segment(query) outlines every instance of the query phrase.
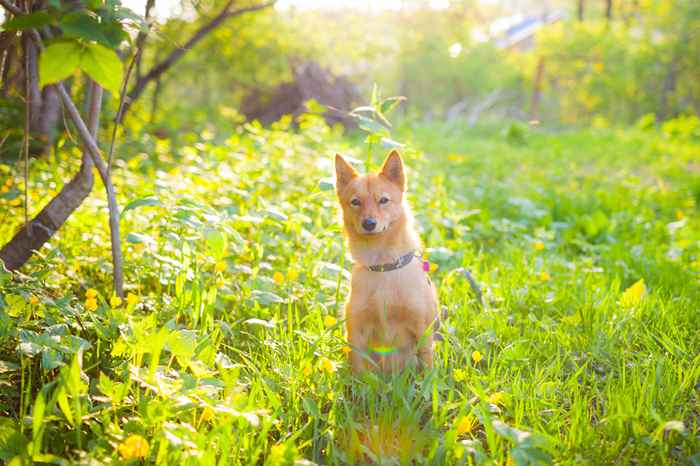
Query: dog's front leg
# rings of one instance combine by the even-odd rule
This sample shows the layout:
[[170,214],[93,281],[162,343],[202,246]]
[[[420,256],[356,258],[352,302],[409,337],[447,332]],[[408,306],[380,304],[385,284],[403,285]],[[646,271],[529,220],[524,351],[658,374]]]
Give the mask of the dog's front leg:
[[351,367],[354,373],[359,373],[366,369],[366,360],[369,343],[369,331],[363,317],[361,310],[355,309],[348,303],[345,310],[346,322],[346,326],[349,345],[351,346],[350,359]]

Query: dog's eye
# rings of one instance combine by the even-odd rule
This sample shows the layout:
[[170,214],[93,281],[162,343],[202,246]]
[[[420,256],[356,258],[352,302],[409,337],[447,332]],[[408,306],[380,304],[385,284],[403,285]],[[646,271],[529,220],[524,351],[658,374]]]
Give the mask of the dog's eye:
[[382,196],[379,201],[379,204],[387,204],[389,202],[389,198],[385,196]]
[[354,206],[359,206],[361,204],[359,199],[355,198],[354,197],[351,201],[351,205]]

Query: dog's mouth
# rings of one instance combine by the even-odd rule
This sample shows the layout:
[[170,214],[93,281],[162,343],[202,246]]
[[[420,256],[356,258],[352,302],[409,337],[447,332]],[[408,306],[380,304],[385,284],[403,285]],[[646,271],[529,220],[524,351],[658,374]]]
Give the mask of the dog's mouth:
[[364,228],[360,229],[361,234],[369,236],[374,236],[379,235],[383,233],[387,230],[387,226],[382,228],[369,231],[365,229]]

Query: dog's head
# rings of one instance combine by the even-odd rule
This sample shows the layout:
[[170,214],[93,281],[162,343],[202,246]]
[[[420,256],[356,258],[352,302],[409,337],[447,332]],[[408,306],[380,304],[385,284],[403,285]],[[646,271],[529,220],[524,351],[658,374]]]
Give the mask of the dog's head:
[[380,235],[390,230],[395,223],[402,218],[404,213],[403,200],[403,194],[405,187],[405,179],[403,163],[401,157],[397,151],[393,150],[387,156],[378,173],[374,174],[359,175],[351,165],[340,155],[336,155],[335,161],[336,177],[336,191],[342,208],[345,227],[348,233],[367,236]]

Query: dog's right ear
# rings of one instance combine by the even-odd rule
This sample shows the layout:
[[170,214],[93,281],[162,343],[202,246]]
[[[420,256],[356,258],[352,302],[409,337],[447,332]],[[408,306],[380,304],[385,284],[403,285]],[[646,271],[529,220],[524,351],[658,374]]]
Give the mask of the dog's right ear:
[[336,189],[340,189],[347,185],[351,181],[358,176],[357,172],[340,154],[336,154],[335,159],[336,181]]

